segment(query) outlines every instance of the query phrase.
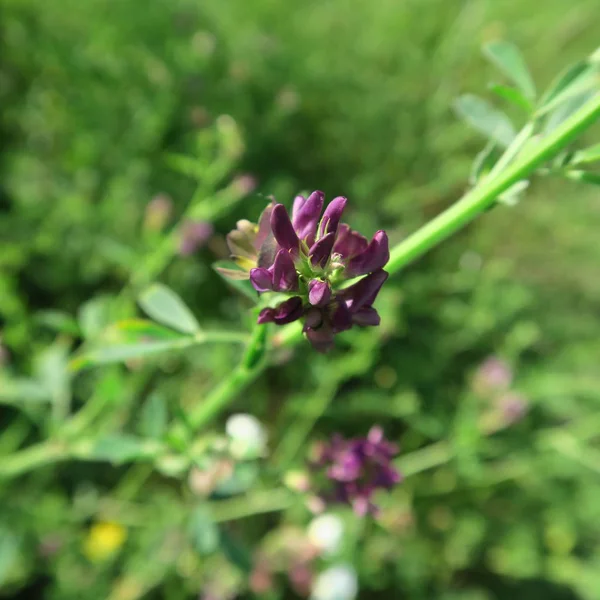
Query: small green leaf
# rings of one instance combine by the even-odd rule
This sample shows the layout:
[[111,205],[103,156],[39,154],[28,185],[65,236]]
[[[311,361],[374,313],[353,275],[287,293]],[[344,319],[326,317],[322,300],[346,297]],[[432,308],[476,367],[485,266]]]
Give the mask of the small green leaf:
[[51,402],[52,398],[51,391],[39,382],[33,379],[17,378],[12,379],[4,378],[0,378],[0,403],[10,404],[23,402],[42,403]]
[[587,60],[583,60],[576,63],[568,67],[558,75],[550,85],[540,100],[539,105],[540,109],[546,106],[567,89],[575,82],[582,78],[586,78],[594,69]]
[[486,45],[483,50],[488,59],[516,84],[526,98],[533,100],[536,95],[536,91],[535,86],[526,64],[518,48],[512,44],[504,41],[496,41]]
[[139,304],[146,314],[156,321],[181,332],[191,334],[196,333],[200,331],[200,327],[193,314],[177,294],[167,287],[157,283],[152,285],[143,292],[138,299]]
[[207,555],[216,551],[219,546],[220,538],[219,528],[208,510],[204,507],[200,506],[195,509],[192,513],[188,525],[188,534],[192,545],[199,554],[203,555]]
[[503,147],[508,147],[516,135],[516,131],[508,117],[502,112],[497,110],[484,100],[474,95],[467,94],[460,97],[455,101],[454,106],[457,113],[462,118],[472,127],[484,135],[490,140],[494,140]]
[[239,570],[248,575],[251,574],[253,562],[251,554],[248,549],[244,546],[226,530],[221,531],[220,547],[223,553],[229,561],[239,569]]
[[144,404],[140,413],[139,430],[141,436],[154,439],[160,439],[164,434],[166,430],[168,421],[168,413],[166,404],[163,397],[157,393],[152,393]]
[[570,179],[575,181],[587,183],[595,185],[600,185],[600,173],[595,173],[586,171],[578,170],[573,171],[566,171],[566,177]]
[[571,164],[575,165],[579,165],[592,163],[600,161],[600,143],[580,151],[576,152],[571,161]]
[[69,366],[72,371],[77,371],[91,366],[123,362],[134,359],[144,358],[155,355],[164,353],[170,350],[178,350],[192,344],[195,338],[189,337],[181,337],[176,339],[168,341],[161,341],[132,344],[116,344],[97,348],[72,359]]
[[571,95],[559,104],[549,115],[543,131],[544,134],[548,134],[554,130],[586,104],[598,92],[589,89],[585,92]]
[[518,203],[526,189],[529,187],[529,180],[522,180],[515,183],[502,194],[498,198],[498,202],[505,205],[510,206],[514,206]]
[[181,339],[181,334],[160,325],[152,321],[141,319],[127,319],[117,322],[108,327],[102,337],[103,340],[118,343],[124,342],[131,343]]
[[122,464],[144,458],[150,458],[156,456],[160,449],[160,445],[129,434],[109,434],[97,440],[88,448],[79,448],[78,456],[90,460],[95,460],[106,461],[116,465]]
[[86,302],[80,307],[77,316],[78,324],[84,338],[88,340],[95,338],[110,322],[110,306],[112,299],[110,296],[98,296]]
[[35,315],[35,320],[39,323],[57,332],[79,337],[80,333],[79,327],[75,319],[67,313],[56,310],[46,310],[40,312]]
[[235,263],[232,261],[221,260],[214,263],[213,267],[218,274],[222,277],[227,284],[255,303],[257,303],[258,295],[249,280],[246,272]]
[[489,86],[491,91],[501,98],[507,101],[528,113],[531,113],[533,109],[533,104],[523,95],[521,91],[515,88],[498,84],[492,84]]
[[470,175],[470,184],[474,186],[480,179],[489,173],[498,159],[500,154],[495,143],[492,141],[485,146],[483,150],[478,153],[473,164]]

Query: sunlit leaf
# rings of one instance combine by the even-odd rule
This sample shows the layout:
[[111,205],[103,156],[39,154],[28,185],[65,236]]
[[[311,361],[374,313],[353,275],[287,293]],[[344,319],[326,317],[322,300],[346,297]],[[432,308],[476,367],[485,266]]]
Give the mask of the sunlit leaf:
[[484,100],[474,95],[467,94],[460,97],[455,101],[454,106],[457,113],[462,118],[472,127],[484,135],[489,139],[494,140],[503,147],[508,147],[516,135],[516,131],[508,117],[502,112],[497,110]]
[[555,78],[539,101],[539,106],[541,110],[554,102],[556,98],[562,94],[567,90],[575,83],[588,77],[594,72],[595,68],[587,61],[580,61],[568,67]]
[[498,84],[493,84],[489,86],[491,91],[501,98],[509,102],[520,109],[524,110],[525,112],[530,113],[533,109],[533,104],[525,97],[521,91],[515,88]]
[[536,89],[526,64],[518,48],[512,44],[505,41],[495,41],[484,46],[484,53],[492,63],[496,65],[504,74],[516,84],[526,98],[534,99],[536,95]]
[[600,161],[600,143],[590,147],[583,150],[576,152],[571,161],[571,164],[575,165],[579,165],[592,163]]
[[110,304],[113,299],[109,296],[98,296],[86,302],[80,307],[77,316],[79,327],[85,339],[87,340],[95,338],[110,322]]
[[585,171],[577,170],[575,171],[569,171],[566,173],[566,177],[572,180],[585,183],[596,185],[600,185],[600,173],[596,173]]
[[192,313],[178,295],[166,286],[162,284],[157,283],[152,285],[143,292],[138,299],[139,304],[146,314],[158,322],[184,333],[192,334],[200,331],[200,326]]
[[246,274],[244,277],[245,272],[232,261],[221,260],[214,263],[213,267],[218,274],[223,278],[226,283],[249,299],[254,303],[256,303],[258,298],[258,294],[248,279]]

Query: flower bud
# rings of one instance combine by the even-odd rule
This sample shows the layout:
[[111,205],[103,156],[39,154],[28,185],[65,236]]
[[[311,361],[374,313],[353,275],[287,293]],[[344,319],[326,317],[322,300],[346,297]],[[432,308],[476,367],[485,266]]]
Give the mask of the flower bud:
[[240,413],[232,416],[227,420],[225,429],[230,441],[229,447],[231,455],[235,458],[241,460],[245,460],[254,459],[264,455],[266,451],[267,441],[267,434],[262,424],[252,415]]
[[307,531],[309,539],[314,546],[322,553],[326,555],[332,555],[337,553],[340,549],[344,533],[344,526],[342,521],[338,516],[331,514],[323,514],[313,519],[309,525]]
[[314,584],[311,596],[311,600],[354,600],[358,592],[358,580],[356,572],[351,565],[343,564],[330,567],[318,575]]

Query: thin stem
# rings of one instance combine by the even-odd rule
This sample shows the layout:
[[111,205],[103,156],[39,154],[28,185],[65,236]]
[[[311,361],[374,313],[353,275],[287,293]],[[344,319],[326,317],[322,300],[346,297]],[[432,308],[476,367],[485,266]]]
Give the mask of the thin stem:
[[0,463],[0,479],[8,479],[43,466],[56,463],[65,460],[69,457],[69,452],[67,446],[53,440],[49,440],[16,453],[4,459]]
[[212,509],[214,518],[216,522],[220,522],[229,521],[252,516],[259,514],[284,510],[293,505],[297,500],[297,496],[285,488],[270,490],[264,490],[241,498],[237,498],[221,501],[214,504]]

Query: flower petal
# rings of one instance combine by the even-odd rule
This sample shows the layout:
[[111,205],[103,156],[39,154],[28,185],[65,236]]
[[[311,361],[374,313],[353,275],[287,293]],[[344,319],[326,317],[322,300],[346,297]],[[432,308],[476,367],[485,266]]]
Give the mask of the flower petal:
[[382,270],[378,270],[363,278],[353,285],[341,291],[340,296],[344,299],[347,306],[352,314],[358,313],[361,308],[372,305],[381,287],[388,277],[388,273]]
[[338,333],[350,329],[352,326],[352,316],[349,309],[344,302],[338,302],[336,309],[331,317],[332,327],[335,333]]
[[298,277],[293,260],[289,252],[282,249],[276,255],[272,270],[273,274],[273,289],[276,291],[295,291],[298,287]]
[[320,191],[314,191],[298,210],[293,218],[293,226],[300,240],[302,240],[308,237],[314,237],[321,212],[323,207],[324,199],[324,194]]
[[331,232],[321,238],[310,248],[309,255],[312,265],[323,268],[327,265],[335,240],[335,233]]
[[304,321],[304,326],[303,331],[305,332],[309,329],[316,329],[320,327],[323,323],[324,319],[322,310],[316,307],[311,307],[306,311]]
[[328,283],[317,279],[314,279],[309,282],[308,288],[309,294],[309,302],[314,306],[324,306],[329,303],[331,296],[331,289]]
[[376,326],[380,325],[381,320],[377,310],[370,306],[366,306],[361,308],[356,312],[352,314],[352,322],[357,325],[362,327],[371,326]]
[[315,350],[322,353],[325,353],[331,350],[334,346],[334,336],[333,331],[329,328],[324,326],[316,330],[308,329],[305,333],[307,338]]
[[262,324],[268,323],[274,321],[274,317],[275,311],[271,308],[265,308],[260,311],[258,316],[257,323]]
[[335,197],[329,204],[326,209],[320,222],[319,231],[320,236],[326,235],[328,233],[336,233],[343,212],[347,202],[346,197]]
[[292,215],[292,221],[294,222],[298,213],[306,201],[306,197],[305,199],[303,195],[297,195],[294,200],[293,202]]
[[254,288],[259,292],[264,292],[268,291],[273,290],[273,281],[271,272],[267,269],[263,268],[254,268],[250,270],[250,280]]
[[283,248],[295,254],[299,252],[299,240],[293,227],[288,214],[285,208],[282,204],[276,204],[272,211],[270,221],[272,230],[277,243]]
[[347,224],[339,224],[336,241],[333,248],[333,253],[338,254],[345,260],[349,260],[361,253],[368,247],[368,242],[366,238],[356,232],[351,230]]
[[282,325],[290,323],[300,318],[303,314],[302,300],[299,296],[295,296],[278,305],[274,310],[274,322],[278,325]]
[[368,246],[363,252],[357,255],[348,262],[346,274],[350,277],[371,273],[376,270],[383,268],[389,259],[389,244],[387,234],[383,231],[376,232]]

